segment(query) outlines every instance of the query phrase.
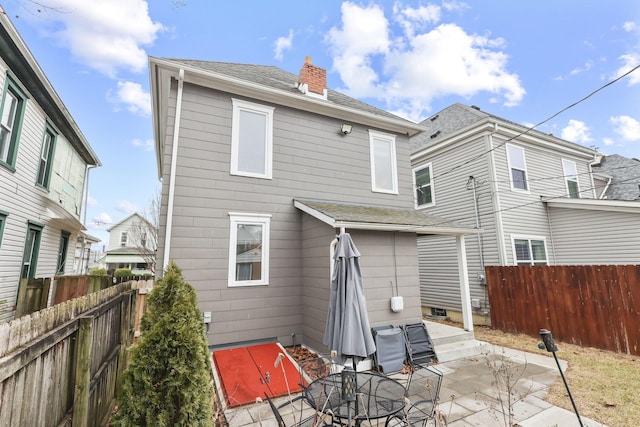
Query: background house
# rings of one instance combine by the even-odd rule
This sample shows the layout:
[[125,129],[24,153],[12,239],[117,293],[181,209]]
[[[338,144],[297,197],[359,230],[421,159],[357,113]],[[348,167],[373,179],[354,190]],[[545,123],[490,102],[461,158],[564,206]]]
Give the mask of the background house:
[[109,245],[107,250],[98,261],[99,265],[104,266],[111,275],[117,268],[130,268],[134,275],[146,275],[155,274],[157,235],[157,229],[146,219],[137,213],[133,213],[108,229],[109,235]]
[[[409,136],[419,133],[423,127],[326,88],[326,70],[313,65],[308,57],[298,75],[274,67],[177,59],[150,58],[154,128],[159,176],[163,182],[158,257],[164,267],[173,258],[197,292],[200,308],[213,317],[208,331],[209,343],[215,346],[275,339],[285,344],[302,343],[323,351],[322,338],[328,309],[332,242],[341,230],[349,232],[362,255],[361,263],[371,324],[398,324],[421,319],[416,240],[417,233],[444,233],[457,239],[460,254],[464,254],[464,234],[470,230],[414,210],[409,165]],[[390,299],[395,295],[404,296],[404,310],[391,312]]]
[[84,205],[87,177],[90,168],[101,165],[98,158],[5,13],[0,13],[0,87],[2,91],[0,108],[0,322],[13,319],[19,286],[28,283],[22,279],[50,277],[73,273],[74,251],[77,236],[85,229],[80,220]]
[[[626,200],[599,200],[606,179],[594,180],[590,167],[602,157],[596,151],[526,127],[462,104],[453,104],[420,123],[428,130],[412,138],[412,164],[415,188],[415,206],[417,210],[449,218],[467,226],[482,229],[483,233],[467,240],[467,249],[470,289],[474,320],[479,323],[489,323],[489,304],[483,266],[490,265],[632,264],[640,263],[640,203]],[[421,297],[425,314],[458,318],[461,312],[456,262],[451,260],[456,248],[452,238],[445,236],[421,236],[419,242]]]

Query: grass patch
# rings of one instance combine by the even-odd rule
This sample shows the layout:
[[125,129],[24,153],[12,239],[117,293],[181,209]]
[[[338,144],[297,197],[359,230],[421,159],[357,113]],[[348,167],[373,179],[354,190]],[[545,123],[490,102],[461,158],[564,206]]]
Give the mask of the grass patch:
[[[638,388],[640,384],[640,357],[570,344],[558,342],[557,358],[568,361],[568,368],[565,375],[580,415],[590,418],[612,427],[636,427],[640,425],[640,405]],[[509,348],[552,356],[545,350],[539,350],[536,345],[542,340],[527,335],[507,333],[486,327],[476,326],[474,331],[476,339]],[[559,377],[544,400],[554,405],[573,411],[570,401],[562,380]]]

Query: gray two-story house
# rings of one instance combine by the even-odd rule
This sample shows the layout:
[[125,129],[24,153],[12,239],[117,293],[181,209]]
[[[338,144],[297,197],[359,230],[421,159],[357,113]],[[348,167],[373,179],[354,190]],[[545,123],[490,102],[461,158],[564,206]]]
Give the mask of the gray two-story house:
[[[602,155],[591,149],[518,124],[463,104],[454,104],[428,118],[421,123],[427,130],[411,139],[415,210],[448,218],[464,225],[483,230],[477,236],[467,239],[467,257],[471,299],[474,321],[478,323],[488,323],[490,309],[484,272],[487,265],[640,264],[640,203],[636,201],[601,199],[606,185],[606,174],[602,171],[595,179],[591,167],[600,163]],[[422,303],[425,314],[458,319],[463,310],[460,305],[459,280],[455,272],[455,241],[448,236],[419,236],[420,275]]]
[[[162,204],[158,251],[158,272],[174,259],[187,279],[196,289],[201,311],[212,314],[207,336],[212,346],[277,340],[285,344],[305,344],[321,351],[329,300],[333,241],[341,231],[349,232],[362,255],[360,260],[371,324],[400,324],[422,318],[418,275],[417,234],[446,234],[457,242],[463,283],[465,277],[464,234],[471,230],[413,209],[413,198],[409,138],[424,130],[421,126],[327,88],[326,71],[306,59],[298,75],[270,66],[151,57],[150,62],[154,128],[159,177],[162,181]],[[390,309],[391,296],[403,296],[404,308],[398,312]]]

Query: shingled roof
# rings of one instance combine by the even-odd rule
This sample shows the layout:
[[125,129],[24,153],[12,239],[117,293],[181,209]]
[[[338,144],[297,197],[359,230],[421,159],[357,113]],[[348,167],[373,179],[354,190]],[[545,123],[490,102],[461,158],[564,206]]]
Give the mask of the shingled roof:
[[611,181],[603,198],[611,200],[640,200],[640,160],[633,158],[629,158],[616,154],[604,156],[599,165],[594,165],[592,168],[594,173],[602,172],[612,177]]

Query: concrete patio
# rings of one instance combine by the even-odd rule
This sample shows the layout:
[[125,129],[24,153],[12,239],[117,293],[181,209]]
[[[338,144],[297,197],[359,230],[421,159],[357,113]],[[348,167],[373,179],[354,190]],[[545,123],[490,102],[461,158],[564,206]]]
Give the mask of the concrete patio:
[[[579,427],[575,413],[549,404],[543,400],[550,386],[561,379],[556,364],[551,356],[528,353],[491,345],[474,339],[473,334],[450,326],[437,323],[427,322],[427,327],[434,342],[440,362],[434,366],[444,374],[437,411],[448,423],[448,427],[487,426],[507,426],[509,407],[513,415],[512,420],[520,427]],[[225,415],[230,427],[278,427],[267,402],[263,402],[225,410]],[[505,377],[500,371],[503,367],[509,369],[510,400],[505,388],[496,386],[497,380]],[[582,416],[584,427],[606,427]],[[276,404],[283,403],[288,397],[275,398]],[[420,370],[414,376],[413,381],[420,381]],[[403,379],[401,374],[396,374],[399,380]],[[567,363],[561,362],[564,370]],[[379,425],[385,425],[382,419]]]

